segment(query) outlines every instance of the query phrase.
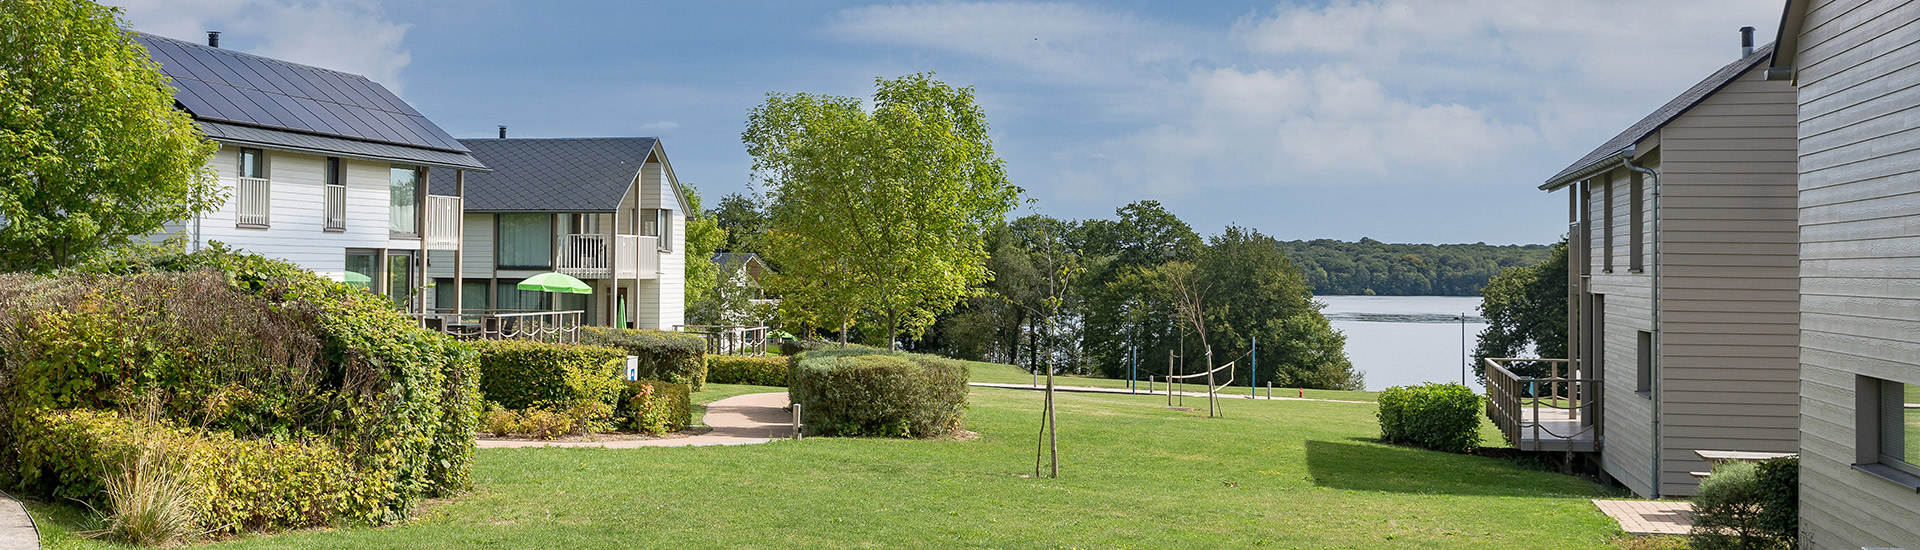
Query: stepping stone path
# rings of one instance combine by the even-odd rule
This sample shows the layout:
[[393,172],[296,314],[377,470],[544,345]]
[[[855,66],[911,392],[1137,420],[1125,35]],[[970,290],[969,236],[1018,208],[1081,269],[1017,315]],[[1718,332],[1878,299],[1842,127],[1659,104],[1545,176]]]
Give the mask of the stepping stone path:
[[40,547],[37,530],[22,503],[0,492],[0,550],[38,550]]
[[[704,422],[713,430],[709,433],[687,437],[642,440],[578,441],[479,440],[476,445],[481,448],[550,447],[589,447],[622,448],[728,445],[756,444],[792,437],[792,413],[786,409],[789,403],[787,392],[740,395],[708,404]],[[0,550],[7,550],[3,545]]]

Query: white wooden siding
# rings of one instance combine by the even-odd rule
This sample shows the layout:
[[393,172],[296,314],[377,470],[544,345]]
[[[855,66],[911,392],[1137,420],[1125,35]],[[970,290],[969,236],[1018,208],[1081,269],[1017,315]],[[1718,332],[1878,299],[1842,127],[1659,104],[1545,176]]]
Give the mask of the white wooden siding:
[[[347,222],[345,231],[325,231],[324,192],[325,157],[270,150],[266,150],[271,202],[271,226],[263,229],[236,227],[234,206],[226,204],[198,220],[201,242],[219,241],[241,250],[286,260],[337,280],[344,277],[345,250],[351,248],[380,249],[419,249],[419,241],[389,238],[389,214],[388,164],[342,159],[347,187]],[[230,195],[236,184],[238,147],[223,146],[209,163],[217,171],[217,183]],[[196,224],[192,219],[168,225],[167,231],[189,233]]]
[[1920,113],[1920,67],[1912,62],[1920,52],[1920,4],[1874,0],[1807,0],[1797,53],[1800,259],[1801,503],[1803,548],[1852,550],[1863,547],[1920,547],[1920,495],[1905,487],[1853,469],[1856,456],[1855,384],[1858,375],[1920,384],[1920,237],[1920,136],[1912,122]]

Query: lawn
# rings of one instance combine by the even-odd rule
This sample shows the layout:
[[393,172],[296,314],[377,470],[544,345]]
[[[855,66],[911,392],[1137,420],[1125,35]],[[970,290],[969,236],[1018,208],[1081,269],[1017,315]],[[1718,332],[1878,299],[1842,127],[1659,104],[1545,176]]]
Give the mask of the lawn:
[[[1039,392],[978,388],[972,394],[967,426],[978,438],[949,441],[814,438],[738,447],[621,449],[487,449],[477,455],[475,494],[429,508],[421,518],[402,526],[290,533],[230,542],[222,546],[253,548],[573,547],[588,548],[1003,547],[1030,548],[1184,547],[1371,548],[1604,548],[1618,530],[1586,500],[1614,494],[1584,480],[1528,469],[1500,459],[1445,454],[1379,444],[1370,404],[1287,401],[1227,401],[1224,419],[1165,408],[1162,397],[1079,394],[1058,396],[1062,479],[1039,479],[1032,476]],[[81,516],[68,507],[34,507],[53,548],[96,547],[69,534]],[[760,388],[715,385],[697,401],[731,392],[749,393]]]
[[[977,362],[967,362],[972,370],[971,382],[1031,385],[1035,383],[1035,377],[1022,368],[1004,364]],[[1054,382],[1058,386],[1079,386],[1109,388],[1126,388],[1128,380],[1094,377],[1057,375]],[[1365,401],[1377,401],[1378,392],[1306,389],[1303,394],[1308,398]],[[1297,397],[1301,395],[1298,389],[1275,387],[1271,394],[1276,397]],[[1221,391],[1222,395],[1241,396],[1249,394],[1246,386],[1233,386]],[[1187,391],[1204,392],[1206,387],[1202,384],[1187,384]],[[1144,393],[1148,388],[1148,383],[1145,379],[1138,381],[1137,388]],[[1164,391],[1164,384],[1156,382],[1152,388],[1156,391]],[[1267,396],[1267,388],[1261,387],[1257,395]],[[1044,377],[1037,383],[1044,385]]]

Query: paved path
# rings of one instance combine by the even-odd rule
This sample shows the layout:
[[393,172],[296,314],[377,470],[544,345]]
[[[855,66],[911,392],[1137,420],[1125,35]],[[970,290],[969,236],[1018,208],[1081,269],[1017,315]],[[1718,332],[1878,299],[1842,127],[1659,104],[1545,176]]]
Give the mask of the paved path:
[[22,504],[0,492],[0,550],[38,550],[40,547],[37,530]]
[[1593,503],[1604,513],[1616,520],[1625,532],[1635,535],[1652,535],[1656,534],[1671,535],[1688,534],[1692,525],[1691,503],[1682,501],[1612,500],[1593,499]]
[[[792,415],[786,408],[789,403],[787,392],[740,395],[708,404],[704,422],[713,430],[708,433],[689,437],[637,440],[593,441],[541,441],[480,439],[476,445],[481,448],[548,447],[589,447],[622,448],[736,445],[765,443],[775,439],[785,439],[791,436]],[[8,550],[3,545],[0,550]]]
[[[1375,402],[1365,401],[1325,399],[1276,396],[1271,397],[1263,396],[1255,398],[1242,393],[1223,393],[1217,394],[1223,399],[1248,399],[1294,401],[1310,401],[1365,404],[1372,404]],[[1054,389],[1059,392],[1117,394],[1124,395],[1135,394],[1132,390],[1121,388],[1111,388],[1056,385]],[[993,383],[969,383],[974,387],[980,387],[1037,391],[1043,391],[1045,386]],[[1177,395],[1204,398],[1208,395],[1204,392],[1177,392]],[[1137,395],[1167,395],[1167,391],[1161,390],[1151,393],[1141,391]]]

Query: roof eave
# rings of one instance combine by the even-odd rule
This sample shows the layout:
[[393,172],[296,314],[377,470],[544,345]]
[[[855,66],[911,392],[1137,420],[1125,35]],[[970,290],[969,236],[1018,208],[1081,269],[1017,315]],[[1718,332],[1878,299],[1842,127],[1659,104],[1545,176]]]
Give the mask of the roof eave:
[[419,165],[472,172],[491,172],[492,170],[475,159],[473,165],[460,165],[406,158],[384,156],[353,152],[338,151],[238,138],[207,136],[209,140],[220,143],[249,146],[265,149],[288,151],[308,154],[403,164]]
[[1633,148],[1629,147],[1609,156],[1599,159],[1564,176],[1550,180],[1540,185],[1539,189],[1546,191],[1555,191],[1577,182],[1618,167],[1623,159],[1632,154]]

